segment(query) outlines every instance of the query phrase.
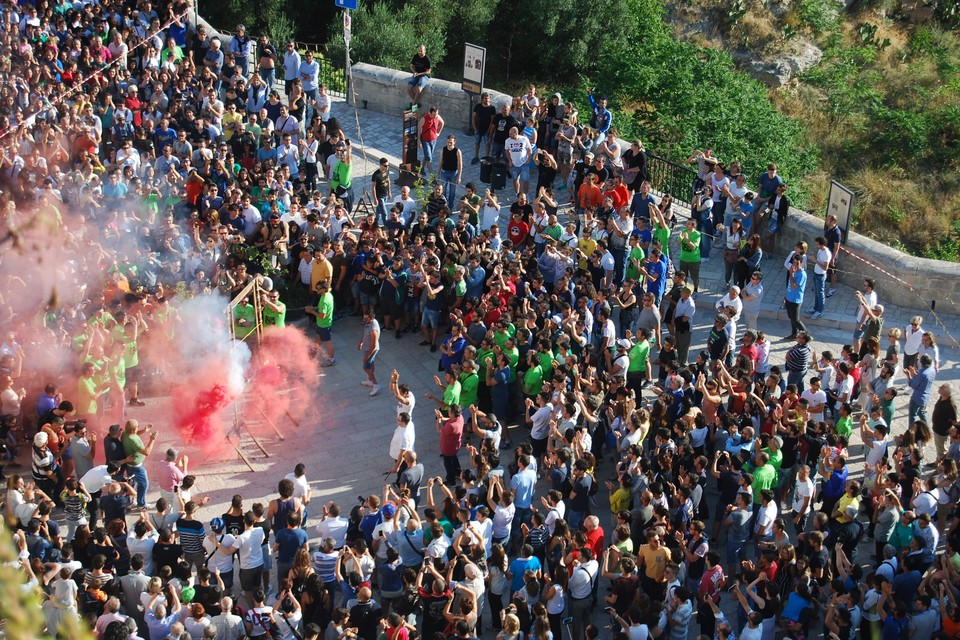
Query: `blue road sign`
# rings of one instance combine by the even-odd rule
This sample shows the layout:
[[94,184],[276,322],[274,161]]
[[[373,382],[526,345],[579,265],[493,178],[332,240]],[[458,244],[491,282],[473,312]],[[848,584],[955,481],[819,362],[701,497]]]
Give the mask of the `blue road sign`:
[[340,8],[344,8],[350,10],[357,10],[358,6],[358,0],[335,0],[335,5]]

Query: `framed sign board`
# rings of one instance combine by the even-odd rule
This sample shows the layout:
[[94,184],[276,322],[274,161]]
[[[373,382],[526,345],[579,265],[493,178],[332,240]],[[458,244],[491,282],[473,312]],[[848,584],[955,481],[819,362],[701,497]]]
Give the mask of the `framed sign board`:
[[470,94],[479,95],[482,91],[484,81],[486,48],[467,43],[465,47],[462,90]]
[[827,214],[832,214],[837,217],[838,225],[841,231],[843,241],[845,242],[850,224],[851,224],[855,196],[853,191],[836,181],[832,181],[829,192]]

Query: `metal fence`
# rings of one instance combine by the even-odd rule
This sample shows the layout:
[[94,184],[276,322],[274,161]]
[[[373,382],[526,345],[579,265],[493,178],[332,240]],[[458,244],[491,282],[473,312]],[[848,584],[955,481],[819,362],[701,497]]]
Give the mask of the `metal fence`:
[[672,195],[675,202],[689,207],[693,191],[693,185],[697,175],[696,172],[687,167],[648,152],[647,157],[647,167],[653,189],[658,192]]

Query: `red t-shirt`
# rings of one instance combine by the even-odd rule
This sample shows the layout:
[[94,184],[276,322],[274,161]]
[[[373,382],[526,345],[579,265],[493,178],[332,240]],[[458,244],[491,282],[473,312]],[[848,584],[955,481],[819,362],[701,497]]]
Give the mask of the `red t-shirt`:
[[598,558],[602,557],[604,542],[604,530],[599,526],[595,530],[587,532],[586,536],[588,546],[594,551],[594,557]]
[[440,449],[441,455],[448,456],[456,456],[461,446],[461,441],[463,429],[463,417],[459,417],[446,421],[442,427],[440,437]]
[[521,220],[511,220],[508,224],[508,237],[514,246],[519,246],[526,242],[529,232],[529,225],[525,222]]
[[707,570],[704,574],[701,579],[698,593],[701,599],[709,596],[718,604],[720,600],[720,594],[721,584],[724,578],[723,568],[718,564],[712,569]]

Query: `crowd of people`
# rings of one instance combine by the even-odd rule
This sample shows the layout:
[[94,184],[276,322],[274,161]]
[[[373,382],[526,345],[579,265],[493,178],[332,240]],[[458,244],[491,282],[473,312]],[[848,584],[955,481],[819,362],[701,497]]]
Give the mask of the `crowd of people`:
[[[829,217],[821,235],[787,253],[784,276],[791,342],[783,362],[775,362],[759,316],[765,270],[787,217],[786,186],[772,163],[751,192],[740,166],[697,151],[692,217],[681,224],[670,196],[654,197],[641,142],[622,150],[607,101],[589,94],[592,111],[583,118],[559,93],[541,102],[534,87],[497,111],[486,94],[474,112],[474,162],[484,152],[509,167],[513,198],[462,181],[464,158],[453,135],[424,171],[438,178],[423,198],[404,186],[394,198],[389,162],[383,158],[371,180],[376,210],[354,217],[353,146],[337,124],[313,54],[248,36],[242,26],[224,42],[201,29],[188,34],[185,4],[140,2],[7,5],[0,10],[8,80],[0,89],[0,178],[5,215],[2,298],[7,328],[0,349],[0,436],[7,487],[3,507],[25,589],[39,598],[48,634],[71,638],[83,624],[101,639],[470,639],[494,633],[502,640],[592,640],[609,633],[619,638],[800,639],[820,632],[834,640],[924,640],[960,638],[958,518],[960,439],[954,390],[936,380],[941,363],[935,336],[917,315],[906,328],[885,327],[874,280],[864,279],[851,341],[837,353],[817,348],[801,318],[809,276],[815,320],[835,291],[841,232]],[[397,406],[387,483],[353,506],[313,499],[305,465],[292,459],[274,497],[234,495],[223,515],[207,520],[196,515],[209,501],[181,450],[153,451],[161,430],[134,417],[162,366],[158,353],[181,330],[177,308],[187,296],[241,294],[256,277],[260,301],[243,300],[235,310],[235,335],[246,338],[258,322],[284,327],[289,299],[306,299],[322,365],[335,367],[334,335],[362,318],[359,350],[370,396],[382,393],[375,364],[389,337],[422,336],[423,358],[438,361],[434,389],[413,388],[394,370],[386,383]],[[715,242],[722,246],[726,293],[706,306],[698,278]],[[413,419],[431,414],[439,441],[442,472],[418,446]],[[411,61],[410,99],[428,101],[431,64],[423,47]],[[418,129],[428,162],[445,125],[437,109],[429,109]],[[705,340],[694,343],[698,306],[714,320]],[[54,294],[35,295],[53,270]],[[57,266],[26,258],[45,255],[44,241]]]

